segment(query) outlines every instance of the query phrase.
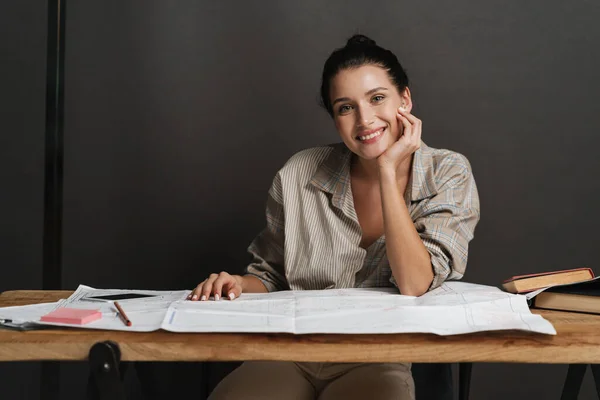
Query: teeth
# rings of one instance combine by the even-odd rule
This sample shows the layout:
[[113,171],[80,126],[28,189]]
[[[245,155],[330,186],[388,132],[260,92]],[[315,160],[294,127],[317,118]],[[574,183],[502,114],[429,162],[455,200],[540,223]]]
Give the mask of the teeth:
[[358,139],[362,141],[368,140],[374,138],[378,136],[382,133],[382,130],[380,130],[378,131],[368,135],[363,136],[359,136]]

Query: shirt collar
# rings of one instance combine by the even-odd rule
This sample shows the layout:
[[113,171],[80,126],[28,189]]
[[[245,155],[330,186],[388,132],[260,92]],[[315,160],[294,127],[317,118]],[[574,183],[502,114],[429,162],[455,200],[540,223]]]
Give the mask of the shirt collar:
[[437,195],[437,187],[435,181],[433,155],[433,149],[431,148],[421,141],[421,146],[415,153],[413,160],[411,181],[412,181],[410,197],[412,201],[417,201]]
[[338,143],[329,146],[333,148],[330,153],[319,166],[311,178],[311,184],[325,192],[333,194],[332,201],[336,207],[341,208],[350,182],[350,166],[352,153],[349,150],[343,143]]
[[[322,191],[333,194],[332,203],[340,208],[349,186],[350,180],[350,166],[352,154],[348,148],[342,143],[338,143],[330,146],[333,148],[330,153],[319,166],[311,178],[310,183]],[[418,201],[432,196],[437,194],[437,188],[435,184],[432,151],[423,141],[413,157],[410,200],[414,201]]]

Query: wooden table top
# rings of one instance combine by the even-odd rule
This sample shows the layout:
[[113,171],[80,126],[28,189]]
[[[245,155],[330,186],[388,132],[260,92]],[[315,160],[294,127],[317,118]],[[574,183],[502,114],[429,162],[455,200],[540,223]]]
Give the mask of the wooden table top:
[[[55,360],[86,360],[91,346],[99,341],[112,340],[119,344],[123,361],[218,361],[273,360],[319,362],[508,362],[535,363],[600,363],[600,315],[583,314],[540,310],[531,311],[541,315],[553,324],[558,334],[554,336],[518,331],[499,331],[447,336],[428,334],[327,335],[323,334],[314,335],[219,333],[174,333],[160,330],[148,333],[108,331],[80,329],[53,329],[33,331],[16,331],[0,329],[0,361]],[[25,290],[0,293],[0,307],[57,301],[70,295],[72,291],[44,291]]]

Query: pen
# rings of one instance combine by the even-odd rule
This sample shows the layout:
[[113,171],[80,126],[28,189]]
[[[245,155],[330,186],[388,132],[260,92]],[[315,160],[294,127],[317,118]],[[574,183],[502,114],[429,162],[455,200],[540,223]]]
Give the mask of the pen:
[[115,301],[114,304],[118,311],[120,317],[127,327],[128,326],[132,326],[132,323],[127,316],[124,311],[121,307],[117,301]]

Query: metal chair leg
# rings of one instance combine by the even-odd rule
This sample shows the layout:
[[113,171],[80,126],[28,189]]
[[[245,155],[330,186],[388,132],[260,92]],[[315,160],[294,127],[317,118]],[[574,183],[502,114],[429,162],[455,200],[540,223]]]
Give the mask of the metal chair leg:
[[600,364],[591,364],[590,366],[592,371],[595,383],[597,395],[600,400]]
[[567,376],[563,388],[562,394],[560,400],[577,400],[586,370],[588,364],[570,364],[568,369]]
[[473,363],[459,363],[459,400],[469,400],[470,385],[472,369]]

